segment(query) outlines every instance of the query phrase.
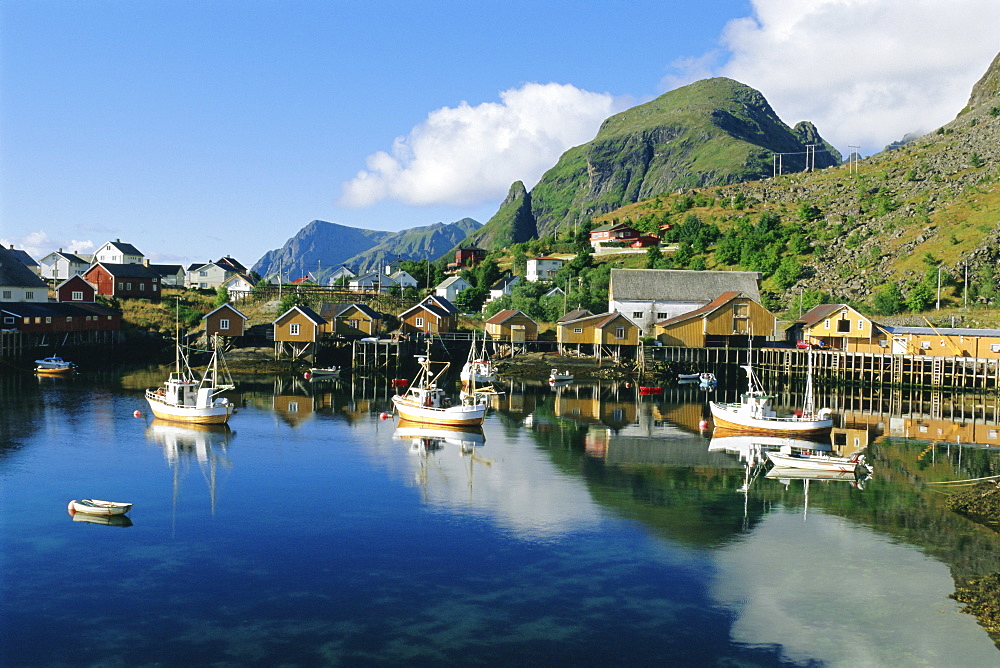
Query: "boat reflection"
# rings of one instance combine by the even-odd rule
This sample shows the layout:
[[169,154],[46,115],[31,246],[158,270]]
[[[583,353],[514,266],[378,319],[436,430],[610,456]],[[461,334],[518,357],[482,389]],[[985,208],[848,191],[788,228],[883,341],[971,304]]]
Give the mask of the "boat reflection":
[[80,522],[103,525],[121,527],[129,527],[133,526],[132,520],[126,515],[94,515],[83,513],[74,513],[72,516],[72,522]]
[[216,486],[219,467],[230,469],[232,465],[227,452],[229,444],[236,434],[227,424],[205,425],[183,425],[154,418],[146,429],[146,436],[148,440],[160,446],[167,461],[173,471],[173,488],[175,506],[179,489],[180,469],[182,465],[194,461],[207,479],[211,498],[211,507],[213,514],[216,507]]
[[394,432],[394,437],[401,440],[408,440],[411,444],[411,450],[415,451],[428,452],[439,449],[448,444],[459,447],[463,451],[470,451],[485,444],[485,438],[482,428],[478,426],[452,427],[442,426],[431,426],[406,420],[401,418]]

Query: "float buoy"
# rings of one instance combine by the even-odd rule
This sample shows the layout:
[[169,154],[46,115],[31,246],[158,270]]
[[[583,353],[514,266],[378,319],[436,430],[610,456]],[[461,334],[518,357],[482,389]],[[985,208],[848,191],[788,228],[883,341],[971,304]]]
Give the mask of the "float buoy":
[[630,382],[626,382],[625,384],[625,388],[628,389],[632,387],[632,385]]
[[389,416],[388,415],[386,412],[382,412],[379,417],[381,421],[382,420],[387,420]]
[[310,371],[309,373],[308,371],[303,374],[303,378],[307,380],[309,380],[311,377]]
[[708,421],[703,419],[699,422],[699,429],[703,431],[708,429]]
[[133,413],[133,416],[136,418],[140,418],[142,415],[141,411],[137,410],[136,409]]

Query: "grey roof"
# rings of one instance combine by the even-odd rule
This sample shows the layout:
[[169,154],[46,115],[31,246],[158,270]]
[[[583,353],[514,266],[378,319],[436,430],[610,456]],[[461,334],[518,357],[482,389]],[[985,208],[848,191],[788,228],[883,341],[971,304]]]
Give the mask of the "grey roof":
[[519,277],[514,275],[508,274],[495,283],[490,289],[493,290],[504,290],[514,283],[519,281]]
[[0,247],[0,285],[12,287],[39,288],[47,288],[46,282],[37,275],[21,261],[17,253],[6,248]]
[[435,294],[431,294],[423,300],[423,304],[435,304],[446,313],[458,313],[458,309],[446,298]]
[[323,303],[320,309],[320,315],[329,322],[340,315],[353,306],[366,316],[373,319],[383,319],[382,314],[363,303]]
[[149,268],[157,272],[162,276],[169,275],[175,275],[184,271],[183,266],[178,264],[149,264]]
[[121,264],[111,263],[103,263],[99,262],[98,265],[104,268],[108,273],[117,278],[159,278],[160,274],[155,270],[142,264],[132,263]]
[[439,284],[437,285],[435,289],[441,289],[449,287],[460,280],[468,284],[468,282],[464,279],[457,275],[455,276],[451,276],[447,278]]
[[557,323],[569,322],[574,320],[595,315],[587,309],[578,308],[570,311],[557,320]]
[[938,328],[922,327],[890,327],[886,326],[884,329],[893,334],[909,334],[974,337],[1000,337],[1000,330],[991,329],[954,328],[944,327]]
[[646,269],[612,269],[610,274],[609,299],[616,301],[703,302],[710,302],[723,293],[733,291],[742,292],[755,301],[760,302],[758,282],[760,276],[759,272],[670,270]]
[[38,263],[25,251],[20,249],[9,248],[10,252],[14,254],[18,258],[20,262],[29,267],[37,267]]
[[131,244],[118,241],[106,242],[124,254],[143,257],[143,253]]

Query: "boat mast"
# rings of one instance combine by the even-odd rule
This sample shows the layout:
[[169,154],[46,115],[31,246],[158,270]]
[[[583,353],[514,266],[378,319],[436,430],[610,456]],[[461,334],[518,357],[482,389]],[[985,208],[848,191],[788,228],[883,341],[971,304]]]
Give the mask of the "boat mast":
[[180,345],[179,330],[180,332],[179,323],[179,296],[175,300],[175,371],[180,378]]
[[808,359],[805,393],[802,413],[803,417],[812,416],[814,411],[814,406],[812,382],[812,351],[808,350]]

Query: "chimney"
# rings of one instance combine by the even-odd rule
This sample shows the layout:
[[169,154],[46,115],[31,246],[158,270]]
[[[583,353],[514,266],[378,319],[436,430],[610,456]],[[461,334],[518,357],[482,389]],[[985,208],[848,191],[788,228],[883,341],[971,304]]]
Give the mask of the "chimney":
[[61,249],[60,247],[58,250],[59,253],[62,253],[63,251],[62,247]]
[[150,261],[148,258],[144,258],[143,261],[143,263],[145,267],[149,267],[150,265]]

